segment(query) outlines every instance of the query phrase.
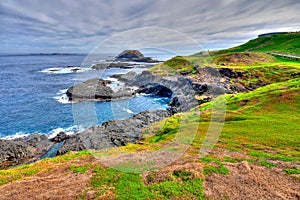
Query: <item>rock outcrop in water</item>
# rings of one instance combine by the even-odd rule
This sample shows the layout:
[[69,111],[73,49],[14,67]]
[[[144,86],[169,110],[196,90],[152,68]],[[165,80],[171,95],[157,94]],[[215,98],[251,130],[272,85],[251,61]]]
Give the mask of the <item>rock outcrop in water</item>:
[[149,57],[144,57],[144,56],[140,51],[136,50],[125,50],[119,54],[116,58],[116,60],[125,61],[141,62],[145,62],[150,63],[158,62],[158,61],[153,59]]
[[67,90],[66,94],[70,100],[75,102],[79,101],[88,100],[110,100],[124,98],[132,97],[135,93],[135,91],[128,87],[123,89],[116,92],[111,89],[112,88],[107,85],[111,83],[111,81],[99,79],[100,78],[94,78],[81,83],[75,85],[71,87]]
[[75,85],[69,88],[66,93],[70,100],[89,99],[98,99],[105,100],[110,99],[112,98],[113,90],[109,87],[106,85],[112,82],[96,78],[83,82]]
[[135,59],[144,58],[144,56],[140,51],[136,50],[124,50],[124,51],[120,53],[117,57],[117,59],[132,59],[130,60]]

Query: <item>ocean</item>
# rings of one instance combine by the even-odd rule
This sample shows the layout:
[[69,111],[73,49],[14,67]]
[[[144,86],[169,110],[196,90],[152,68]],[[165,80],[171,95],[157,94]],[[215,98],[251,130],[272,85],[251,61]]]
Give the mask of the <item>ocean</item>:
[[[71,66],[75,66],[80,67],[86,58],[85,54],[22,54],[18,55],[6,54],[0,55],[0,118],[0,138],[4,138],[9,139],[35,133],[54,135],[62,131],[72,134],[74,131],[83,130],[94,125],[100,125],[104,122],[109,120],[126,118],[145,110],[149,110],[166,109],[169,99],[143,95],[139,95],[129,99],[117,100],[109,102],[103,101],[92,101],[73,103],[68,103],[64,94],[66,89],[78,82],[89,79],[91,74],[100,78],[107,78],[113,74],[126,73],[132,69],[107,69],[100,73],[90,69],[89,67],[81,69],[77,72],[73,72]],[[97,60],[105,60],[106,56],[97,57]],[[134,69],[140,72],[143,69]]]

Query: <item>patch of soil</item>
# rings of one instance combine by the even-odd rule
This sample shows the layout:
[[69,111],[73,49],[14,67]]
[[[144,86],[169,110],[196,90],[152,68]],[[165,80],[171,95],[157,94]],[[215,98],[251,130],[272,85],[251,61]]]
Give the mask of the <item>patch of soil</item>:
[[34,200],[46,200],[44,199],[59,200],[74,199],[84,192],[89,186],[89,182],[92,176],[92,172],[88,170],[85,174],[79,173],[73,173],[68,171],[69,165],[85,165],[94,161],[88,160],[73,160],[67,163],[60,163],[56,166],[52,168],[49,172],[42,172],[35,175],[24,180],[16,181],[6,184],[0,187],[0,199],[3,200]]
[[271,168],[271,169],[261,166],[252,165],[245,161],[239,163],[223,163],[229,169],[230,173],[227,175],[219,174],[215,173],[209,176],[205,179],[204,186],[205,192],[208,198],[217,199],[286,199],[300,199],[300,182],[284,174],[282,171],[275,168]]

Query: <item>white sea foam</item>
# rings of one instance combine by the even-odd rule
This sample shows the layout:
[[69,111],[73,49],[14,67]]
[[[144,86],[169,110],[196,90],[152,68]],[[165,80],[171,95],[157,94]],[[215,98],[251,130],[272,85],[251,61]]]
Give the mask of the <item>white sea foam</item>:
[[112,81],[111,82],[111,83],[107,85],[115,92],[119,91],[120,89],[124,87],[125,84],[122,82],[118,81],[118,79],[109,77],[110,78],[105,79],[108,80]]
[[96,63],[103,63],[108,61],[106,60],[101,59],[99,60],[94,60],[91,62]]
[[59,96],[52,97],[55,99],[59,102],[64,104],[71,103],[73,102],[69,101],[69,99],[67,95],[66,94],[66,93],[68,89],[63,89],[61,90],[56,94]]
[[[5,136],[0,138],[3,139],[8,140],[12,140],[18,138],[22,138],[30,135],[30,134],[22,132],[21,130],[20,132],[18,132],[13,135]],[[2,134],[0,135],[2,136]]]
[[127,112],[127,113],[134,114],[134,112],[132,110],[123,108],[123,110]]
[[72,103],[69,99],[67,95],[65,94],[60,95],[62,96],[58,96],[52,97],[55,99],[59,102],[65,104]]
[[17,138],[21,138],[29,136],[33,134],[44,134],[48,136],[48,139],[54,138],[55,136],[61,132],[65,132],[67,135],[71,135],[78,131],[82,131],[86,129],[87,127],[80,126],[76,125],[65,128],[58,128],[54,129],[47,133],[42,133],[38,132],[32,133],[25,133],[21,131],[16,133],[13,135],[5,136],[2,134],[0,134],[0,139],[8,140],[12,140]]
[[85,68],[75,67],[67,67],[65,68],[48,68],[41,71],[42,72],[52,74],[63,74],[76,73],[88,71],[93,69],[89,68]]
[[68,135],[72,135],[73,133],[74,135],[75,129],[76,131],[75,126],[71,126],[73,127],[70,127],[66,129],[61,128],[57,128],[53,130],[49,133],[48,139],[49,139],[53,138],[61,132],[63,132],[67,134]]
[[66,128],[57,128],[51,131],[49,131],[51,132],[46,135],[48,135],[48,139],[54,138],[55,136],[61,132],[63,132],[67,134],[67,135],[71,135],[78,131],[82,131],[86,129],[87,127],[80,126],[76,125]]

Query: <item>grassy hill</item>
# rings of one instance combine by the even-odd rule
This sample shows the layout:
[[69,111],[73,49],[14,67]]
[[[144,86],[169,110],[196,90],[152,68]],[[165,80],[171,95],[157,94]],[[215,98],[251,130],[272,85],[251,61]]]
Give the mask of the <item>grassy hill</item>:
[[174,74],[178,73],[184,75],[192,75],[196,73],[195,66],[203,67],[207,66],[218,67],[242,68],[247,67],[260,67],[273,65],[274,66],[300,66],[300,61],[295,59],[284,58],[277,55],[272,55],[268,53],[279,53],[300,55],[300,32],[293,32],[295,33],[273,34],[260,37],[253,39],[246,43],[239,46],[223,50],[212,52],[208,54],[203,53],[199,53],[189,56],[177,56],[167,61],[152,68],[151,70],[156,73],[161,75],[168,74]]
[[220,54],[238,52],[276,52],[300,55],[300,32],[293,32],[295,33],[278,34],[274,34],[266,36],[259,37],[251,40],[246,43],[239,46],[215,52],[215,54]]

